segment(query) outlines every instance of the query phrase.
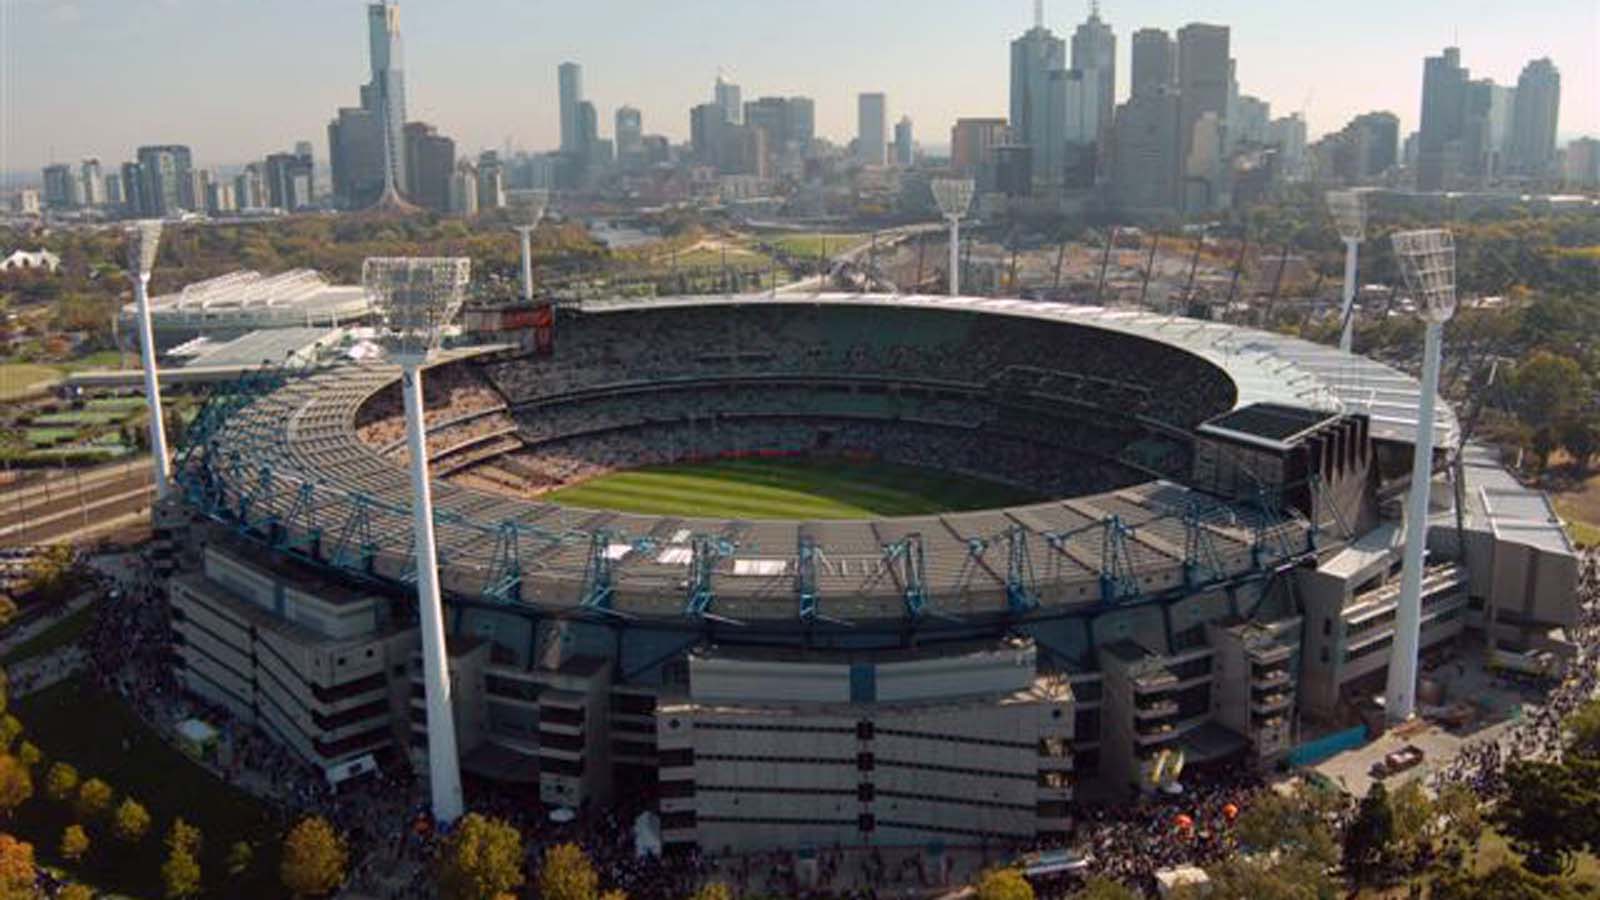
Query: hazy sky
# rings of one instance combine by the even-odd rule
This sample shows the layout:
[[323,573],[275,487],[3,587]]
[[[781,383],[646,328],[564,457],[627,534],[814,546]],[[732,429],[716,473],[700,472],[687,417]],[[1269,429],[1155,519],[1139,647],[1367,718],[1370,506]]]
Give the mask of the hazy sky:
[[[599,109],[601,135],[611,134],[614,109],[625,102],[642,108],[646,132],[686,138],[689,106],[708,100],[719,67],[752,98],[765,94],[808,94],[816,99],[819,134],[844,141],[853,136],[857,92],[886,91],[892,120],[910,115],[920,142],[944,145],[955,117],[1006,114],[1009,41],[1031,24],[1029,0],[401,0],[410,118],[435,123],[467,153],[487,147],[551,148],[557,143],[556,66],[567,59],[583,63],[586,95]],[[327,123],[340,105],[354,105],[368,66],[363,0],[0,0],[0,171],[35,170],[48,161],[99,155],[108,165],[130,158],[139,143],[187,143],[202,166],[236,164],[311,138],[325,160]],[[1513,84],[1524,62],[1548,54],[1562,73],[1561,134],[1600,134],[1600,3],[1595,0],[1277,0],[1105,0],[1102,14],[1118,35],[1118,98],[1127,94],[1129,37],[1138,27],[1176,28],[1192,20],[1230,25],[1241,90],[1270,101],[1275,116],[1304,108],[1314,137],[1371,108],[1395,111],[1406,133],[1417,126],[1423,57],[1455,41],[1473,75]],[[1046,24],[1065,36],[1087,13],[1085,0],[1048,0]]]

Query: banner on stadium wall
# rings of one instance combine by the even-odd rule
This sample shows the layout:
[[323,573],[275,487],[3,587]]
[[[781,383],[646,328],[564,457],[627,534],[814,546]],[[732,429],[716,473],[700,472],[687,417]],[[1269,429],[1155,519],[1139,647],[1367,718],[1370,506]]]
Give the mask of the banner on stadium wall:
[[545,304],[530,310],[534,340],[533,344],[535,352],[542,356],[550,356],[553,352],[554,340],[554,316],[553,305]]

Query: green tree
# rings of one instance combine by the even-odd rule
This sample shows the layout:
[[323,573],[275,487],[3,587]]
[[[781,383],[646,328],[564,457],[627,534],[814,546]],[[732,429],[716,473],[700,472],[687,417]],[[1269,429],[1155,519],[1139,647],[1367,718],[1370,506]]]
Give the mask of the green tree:
[[200,829],[187,823],[182,817],[176,817],[169,829],[165,842],[169,850],[187,852],[190,856],[198,857],[203,843],[203,838]]
[[32,797],[34,790],[31,774],[26,766],[16,757],[6,754],[0,754],[0,814],[9,817],[15,810]]
[[1575,415],[1561,423],[1559,435],[1562,445],[1572,457],[1574,463],[1580,474],[1586,475],[1589,470],[1589,464],[1596,452],[1600,450],[1600,418]]
[[39,748],[30,741],[23,740],[18,747],[16,755],[19,761],[30,770],[42,761],[43,755]]
[[1430,895],[1431,900],[1577,900],[1590,894],[1579,891],[1569,879],[1538,875],[1512,863],[1503,863],[1493,869],[1480,874],[1473,873],[1469,868],[1459,867],[1444,873],[1434,881]]
[[88,852],[90,845],[90,840],[86,831],[81,825],[73,824],[66,827],[63,831],[60,843],[60,854],[66,859],[72,861],[78,861]]
[[1430,852],[1439,834],[1440,814],[1419,780],[1414,779],[1407,782],[1389,796],[1389,803],[1392,815],[1397,853],[1406,865],[1410,866],[1420,857]]
[[1214,900],[1336,900],[1343,895],[1343,887],[1327,874],[1327,868],[1307,857],[1285,856],[1280,858],[1260,857],[1231,859],[1209,870],[1210,890],[1193,892],[1194,896],[1202,896]]
[[[1093,877],[1088,880],[1083,888],[1071,896],[1073,900],[1141,900],[1141,894],[1119,882],[1101,877]],[[1030,898],[1034,896],[1030,885],[1024,879],[1022,883],[1028,892],[1024,897]]]
[[73,883],[65,886],[56,894],[57,900],[93,900],[94,894],[92,889],[85,885],[77,883]]
[[0,716],[0,750],[9,750],[14,742],[20,737],[24,730],[21,722],[13,715],[8,713]]
[[53,800],[64,803],[75,795],[79,782],[79,775],[74,766],[64,762],[56,762],[49,767],[46,776],[46,793]]
[[538,896],[543,900],[592,900],[598,893],[599,877],[588,857],[578,845],[573,843],[565,843],[549,847],[545,852],[539,868],[538,885]]
[[999,867],[987,870],[980,875],[976,887],[976,897],[980,900],[1034,900],[1035,894],[1032,887],[1017,868]]
[[326,820],[314,815],[301,820],[285,837],[279,877],[295,897],[321,896],[332,892],[344,879],[348,855],[344,841]]
[[1494,808],[1491,818],[1497,827],[1524,858],[1524,865],[1534,873],[1550,876],[1570,871],[1574,855],[1600,838],[1600,787],[1583,771],[1584,767],[1537,760],[1517,759],[1506,765],[1504,797]]
[[1234,826],[1242,846],[1261,852],[1277,851],[1311,858],[1331,866],[1339,860],[1339,850],[1335,835],[1327,823],[1327,815],[1340,807],[1342,801],[1334,791],[1301,782],[1289,796],[1273,791],[1266,792],[1252,800],[1240,814]]
[[1355,816],[1346,829],[1344,837],[1343,858],[1345,868],[1357,884],[1371,884],[1386,875],[1393,861],[1396,848],[1396,832],[1393,812],[1385,784],[1376,781],[1358,806]]
[[250,869],[254,860],[254,848],[248,841],[239,841],[230,846],[225,862],[225,867],[231,879],[239,879]]
[[516,828],[502,821],[471,813],[459,820],[440,853],[439,890],[444,900],[490,900],[513,893],[524,883],[522,838]]
[[113,797],[112,788],[100,778],[90,778],[79,785],[75,805],[79,814],[83,819],[92,821],[103,815],[110,807]]
[[136,843],[142,840],[148,832],[151,825],[151,817],[143,805],[130,797],[126,797],[114,810],[112,818],[113,832],[119,839],[128,843]]
[[169,850],[168,856],[161,868],[161,875],[164,888],[164,894],[167,900],[183,900],[196,896],[200,893],[202,875],[199,863],[194,854],[181,847],[174,847]]
[[1573,406],[1584,394],[1585,380],[1581,366],[1574,359],[1548,351],[1538,351],[1518,366],[1512,379],[1512,385],[1519,415],[1536,429],[1553,426],[1570,412]]
[[690,900],[735,900],[734,892],[730,886],[722,882],[711,881],[703,885],[690,896]]

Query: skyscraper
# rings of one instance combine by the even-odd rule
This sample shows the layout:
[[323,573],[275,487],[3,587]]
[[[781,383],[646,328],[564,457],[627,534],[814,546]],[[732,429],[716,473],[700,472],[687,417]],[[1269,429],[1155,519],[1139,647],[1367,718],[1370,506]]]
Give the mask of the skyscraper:
[[106,190],[100,162],[98,158],[89,157],[82,160],[80,166],[81,190],[81,196],[83,204],[90,207],[99,207],[106,204]]
[[69,164],[54,164],[43,168],[43,197],[45,205],[49,208],[59,210],[75,208],[80,205],[81,188]]
[[641,166],[643,157],[642,113],[637,108],[630,106],[622,106],[615,112],[614,136],[619,164],[625,169],[634,169]]
[[455,172],[455,143],[450,138],[439,135],[436,128],[426,123],[414,122],[406,125],[405,132],[410,179],[405,191],[414,203],[427,209],[443,213],[449,211],[451,180]]
[[888,122],[886,94],[880,93],[863,93],[858,96],[858,120],[857,157],[863,164],[881,166],[886,163]]
[[1461,160],[1461,140],[1465,131],[1469,71],[1461,66],[1459,48],[1447,47],[1440,56],[1425,58],[1421,114],[1418,137],[1417,185],[1420,190],[1439,190],[1459,173]]
[[1010,134],[1006,119],[1001,118],[961,118],[956,121],[951,133],[951,165],[957,174],[963,177],[980,177],[985,166],[992,167],[994,160],[994,148],[1009,142]]
[[1169,87],[1147,85],[1147,89],[1134,95],[1119,108],[1115,121],[1111,166],[1111,186],[1114,205],[1124,213],[1146,214],[1174,210],[1179,199],[1177,190],[1180,101],[1176,92]]
[[309,154],[303,155],[296,153],[276,153],[268,156],[265,161],[265,177],[268,203],[274,208],[291,212],[310,207],[315,199],[313,185],[313,161]]
[[1042,1],[1036,5],[1034,26],[1011,43],[1010,100],[1010,128],[1015,141],[1032,149],[1032,171],[1037,175],[1061,171],[1062,148],[1051,143],[1050,132],[1065,120],[1066,110],[1055,107],[1064,102],[1064,85],[1058,83],[1053,94],[1051,85],[1052,73],[1066,68],[1066,44],[1044,26]]
[[1096,122],[1095,135],[1109,135],[1115,110],[1116,57],[1116,39],[1111,27],[1100,18],[1098,0],[1091,0],[1090,17],[1076,28],[1071,40],[1071,68],[1085,74],[1084,83],[1092,75],[1094,93],[1091,98]]
[[193,196],[192,157],[189,147],[180,145],[139,147],[137,151],[138,164],[144,183],[140,196],[141,202],[140,215],[155,218],[163,218],[184,211],[192,211],[200,208]]
[[560,149],[562,153],[581,155],[584,149],[581,142],[581,128],[579,106],[583,101],[582,70],[579,64],[567,61],[558,67],[560,131]]
[[504,164],[495,150],[485,150],[479,154],[476,172],[477,206],[479,211],[486,211],[503,208],[506,204],[504,177]]
[[[364,209],[376,203],[383,194],[386,178],[386,159],[383,128],[380,116],[368,109],[347,107],[339,110],[338,115],[328,126],[329,155],[332,174],[332,187],[336,204],[343,209]],[[241,191],[235,190],[236,201],[243,207],[247,199]]]
[[914,149],[913,122],[909,117],[903,116],[895,126],[894,155],[894,162],[897,167],[908,168],[912,166],[914,161]]
[[126,215],[133,217],[145,215],[146,203],[144,196],[145,179],[140,165],[136,162],[125,162],[121,167],[121,186],[123,194],[123,208]]
[[741,89],[739,85],[726,81],[719,73],[714,86],[713,103],[723,111],[724,121],[729,124],[743,124],[743,112],[741,98]]
[[1176,49],[1171,38],[1164,30],[1153,28],[1144,28],[1133,33],[1131,49],[1131,96],[1140,96],[1162,88],[1171,88],[1174,84]]
[[1179,166],[1182,177],[1181,207],[1186,213],[1215,209],[1222,204],[1225,192],[1221,162],[1225,123],[1231,82],[1230,31],[1226,26],[1192,23],[1179,29],[1177,41],[1179,120]]
[[370,57],[372,81],[362,89],[362,106],[376,116],[382,130],[385,171],[385,194],[397,201],[399,192],[409,181],[404,133],[406,110],[403,63],[403,46],[399,25],[399,10],[396,0],[382,0],[368,6]]
[[1510,158],[1514,170],[1520,174],[1536,177],[1549,175],[1556,160],[1556,145],[1561,85],[1559,72],[1548,57],[1529,62],[1521,72],[1514,97],[1510,138]]

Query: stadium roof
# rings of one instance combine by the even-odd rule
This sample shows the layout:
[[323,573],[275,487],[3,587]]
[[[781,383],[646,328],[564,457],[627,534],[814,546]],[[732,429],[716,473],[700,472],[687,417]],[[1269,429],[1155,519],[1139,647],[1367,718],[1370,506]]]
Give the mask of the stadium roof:
[[1482,527],[1501,539],[1560,554],[1573,554],[1573,546],[1552,503],[1545,493],[1523,486],[1500,463],[1493,451],[1480,445],[1468,444],[1462,456],[1466,500],[1465,509],[1469,527]]
[[[1142,311],[1029,300],[906,295],[902,296],[827,293],[812,295],[694,297],[585,301],[580,308],[594,312],[674,306],[710,306],[752,303],[876,305],[969,310],[1042,319],[1113,330],[1175,346],[1223,368],[1238,389],[1237,408],[1263,403],[1369,415],[1374,438],[1410,443],[1416,439],[1420,387],[1416,379],[1375,360],[1342,352],[1337,348],[1251,328]],[[1459,424],[1448,402],[1437,403],[1434,424],[1436,445],[1454,447],[1459,441]]]
[[[261,328],[347,324],[371,315],[369,297],[361,286],[334,286],[314,270],[302,269],[266,276],[254,271],[240,271],[191,284],[176,293],[150,299],[153,326],[157,329],[250,327]],[[130,320],[136,312],[133,303],[123,306],[122,317]]]
[[258,367],[264,365],[279,365],[291,360],[303,361],[311,357],[319,347],[335,342],[343,336],[344,331],[340,329],[295,327],[254,331],[228,342],[203,347],[200,353],[188,364],[197,367]]

